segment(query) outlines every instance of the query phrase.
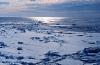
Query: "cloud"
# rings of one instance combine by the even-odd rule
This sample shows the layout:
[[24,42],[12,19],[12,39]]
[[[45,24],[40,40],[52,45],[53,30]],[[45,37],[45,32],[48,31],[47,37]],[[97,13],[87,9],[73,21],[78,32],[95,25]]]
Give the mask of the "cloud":
[[[64,11],[63,10],[63,8],[65,12],[66,12],[64,8],[66,8],[64,7],[69,6],[67,4],[79,2],[77,3],[95,3],[100,2],[100,1],[96,0],[0,0],[0,15],[1,13],[5,13],[14,14],[12,15],[16,14],[20,14],[21,13],[23,15],[27,13],[27,15],[33,14],[38,12],[42,12],[39,14],[43,14],[44,16],[43,12],[49,12],[50,13],[51,11],[51,15],[53,13],[54,15],[55,11],[54,10],[57,9],[56,12],[57,10],[60,12]],[[54,5],[57,5],[55,8]],[[58,9],[60,9],[62,10],[58,10]],[[50,15],[49,13],[48,15]]]
[[0,12],[6,12],[4,11],[8,12],[12,12],[19,11],[26,8],[26,4],[28,3],[32,3],[30,1],[22,0],[23,1],[13,0],[0,0],[0,4],[1,2],[0,7]]
[[57,4],[64,3],[77,2],[100,2],[99,0],[35,0],[37,3],[42,4],[48,4],[46,5],[51,4]]

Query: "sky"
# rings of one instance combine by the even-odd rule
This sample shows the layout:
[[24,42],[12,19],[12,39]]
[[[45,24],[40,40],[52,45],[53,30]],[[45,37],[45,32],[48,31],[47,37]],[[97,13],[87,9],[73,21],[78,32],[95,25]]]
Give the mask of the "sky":
[[63,17],[71,15],[74,16],[74,15],[82,13],[87,14],[87,13],[91,15],[91,13],[95,15],[98,14],[99,10],[100,10],[99,3],[100,1],[98,0],[0,0],[0,16],[22,16],[29,17],[40,16],[38,17],[43,16],[56,16],[54,17],[60,16],[60,17],[62,16]]

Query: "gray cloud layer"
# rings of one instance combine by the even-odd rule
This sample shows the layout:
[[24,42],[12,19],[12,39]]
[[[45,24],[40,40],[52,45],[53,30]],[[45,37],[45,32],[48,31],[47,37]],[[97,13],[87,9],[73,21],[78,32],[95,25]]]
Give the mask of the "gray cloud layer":
[[77,9],[76,7],[74,8],[73,4],[74,5],[80,6],[80,4],[83,8],[84,5],[81,5],[81,3],[85,3],[90,4],[92,3],[93,5],[91,6],[96,6],[98,5],[94,5],[95,2],[95,4],[99,3],[100,1],[96,0],[59,0],[61,1],[57,0],[0,0],[0,16],[10,16],[8,15],[13,16],[21,16],[19,15],[24,16],[65,16],[65,14],[67,14],[69,9],[70,11],[72,7],[72,11],[74,9],[76,8]]

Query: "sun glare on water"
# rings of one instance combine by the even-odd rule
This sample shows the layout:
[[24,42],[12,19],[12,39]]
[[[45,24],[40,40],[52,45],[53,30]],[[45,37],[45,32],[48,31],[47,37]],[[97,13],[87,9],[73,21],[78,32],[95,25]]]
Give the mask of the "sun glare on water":
[[45,23],[49,24],[54,23],[63,19],[65,18],[63,17],[29,17],[30,19],[40,21],[43,23]]

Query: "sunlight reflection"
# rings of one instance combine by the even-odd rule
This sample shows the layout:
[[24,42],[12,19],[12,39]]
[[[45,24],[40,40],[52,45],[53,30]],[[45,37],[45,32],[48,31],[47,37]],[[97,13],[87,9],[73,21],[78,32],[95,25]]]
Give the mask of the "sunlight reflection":
[[40,22],[49,24],[54,23],[58,21],[60,21],[66,17],[29,17],[30,19],[35,20],[42,21]]

